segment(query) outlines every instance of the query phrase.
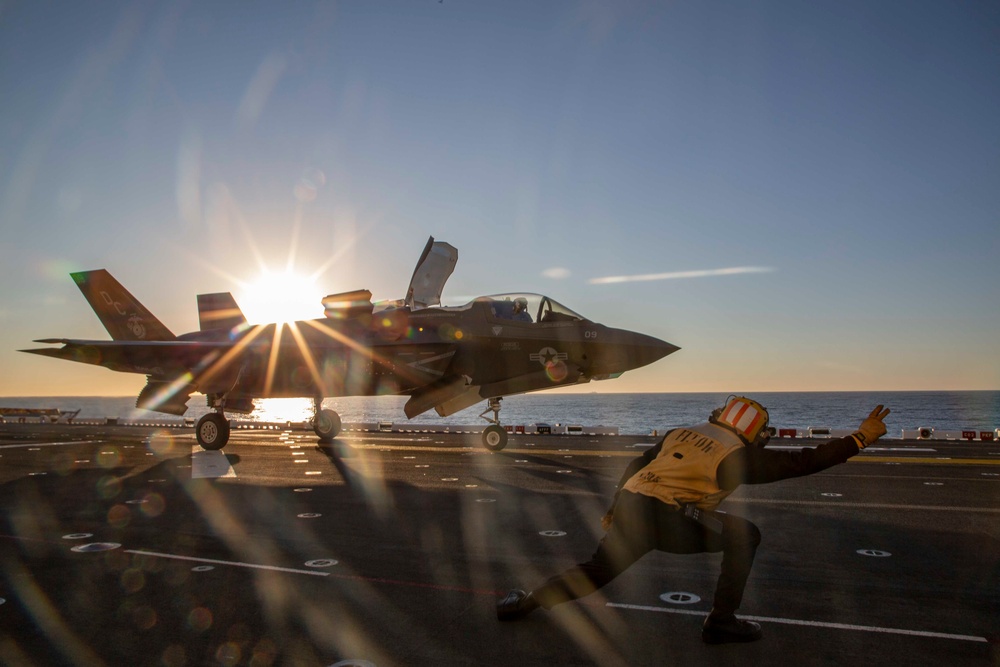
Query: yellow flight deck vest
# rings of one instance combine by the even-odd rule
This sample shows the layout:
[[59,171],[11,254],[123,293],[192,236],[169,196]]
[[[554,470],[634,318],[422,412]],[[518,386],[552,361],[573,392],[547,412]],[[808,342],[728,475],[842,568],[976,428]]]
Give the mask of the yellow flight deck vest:
[[731,492],[719,488],[716,474],[719,463],[729,454],[744,445],[741,439],[733,432],[723,427],[708,422],[696,425],[674,429],[664,438],[661,450],[655,459],[630,478],[624,486],[624,490],[657,498],[670,505],[695,504],[699,509],[712,510]]

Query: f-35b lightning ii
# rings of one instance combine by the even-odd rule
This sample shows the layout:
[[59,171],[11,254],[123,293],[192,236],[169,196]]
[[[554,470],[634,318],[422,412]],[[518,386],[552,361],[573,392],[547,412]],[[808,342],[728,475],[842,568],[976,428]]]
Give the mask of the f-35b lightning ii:
[[218,450],[228,442],[231,428],[225,412],[252,413],[254,398],[305,397],[314,399],[313,429],[321,442],[332,441],[342,429],[338,413],[322,407],[323,398],[344,396],[407,395],[404,412],[408,419],[432,409],[446,417],[486,399],[488,408],[479,416],[489,422],[482,435],[483,446],[494,452],[505,448],[508,434],[499,422],[500,400],[505,396],[617,377],[626,371],[650,364],[680,348],[652,337],[595,323],[548,297],[536,294],[505,294],[481,297],[459,307],[440,307],[440,294],[457,261],[456,248],[430,238],[421,256],[404,299],[373,303],[368,289],[324,297],[325,318],[250,326],[230,293],[197,295],[201,330],[176,336],[104,269],[70,274],[112,337],[111,341],[56,338],[34,341],[63,346],[21,351],[147,375],[147,383],[137,398],[137,407],[182,416],[191,393],[202,392],[212,410],[196,422],[196,437],[203,449]]

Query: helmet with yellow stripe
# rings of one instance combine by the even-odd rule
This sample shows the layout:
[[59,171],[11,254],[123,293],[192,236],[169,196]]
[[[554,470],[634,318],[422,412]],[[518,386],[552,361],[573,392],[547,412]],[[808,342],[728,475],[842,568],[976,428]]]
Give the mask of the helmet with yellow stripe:
[[770,439],[771,431],[768,427],[769,416],[767,410],[757,402],[746,397],[738,396],[730,396],[724,407],[714,410],[709,421],[729,429],[736,433],[746,445],[754,445],[763,447]]

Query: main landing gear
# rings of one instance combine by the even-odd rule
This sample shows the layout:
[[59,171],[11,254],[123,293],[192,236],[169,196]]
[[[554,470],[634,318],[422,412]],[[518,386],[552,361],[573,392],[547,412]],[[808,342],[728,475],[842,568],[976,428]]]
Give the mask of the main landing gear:
[[[482,442],[484,447],[493,452],[498,452],[504,449],[507,443],[508,435],[505,429],[500,425],[499,414],[501,406],[502,397],[498,397],[488,399],[488,408],[478,416],[491,424],[485,428],[482,434]],[[494,413],[492,418],[485,416],[491,411]]]
[[313,422],[313,429],[321,443],[328,443],[333,441],[340,432],[342,427],[341,419],[337,412],[327,409],[322,409],[322,398],[314,399],[315,415]]
[[199,444],[203,449],[211,451],[222,449],[228,441],[230,434],[230,422],[221,411],[207,413],[199,419],[196,425],[196,438]]
[[[195,431],[198,444],[205,450],[213,451],[222,449],[228,442],[231,430],[229,421],[226,417],[222,408],[217,404],[212,412],[207,413],[197,421]],[[320,441],[325,444],[333,441],[342,429],[341,419],[337,412],[327,409],[321,409],[322,399],[315,399],[316,412],[313,421],[313,429]]]
[[207,404],[211,411],[200,418],[197,423],[195,429],[197,442],[203,449],[213,451],[222,449],[228,442],[231,429],[229,420],[225,416],[226,409],[240,413],[247,413],[252,412],[254,408],[252,398],[244,396],[230,396],[226,392],[221,393],[212,393],[207,395]]

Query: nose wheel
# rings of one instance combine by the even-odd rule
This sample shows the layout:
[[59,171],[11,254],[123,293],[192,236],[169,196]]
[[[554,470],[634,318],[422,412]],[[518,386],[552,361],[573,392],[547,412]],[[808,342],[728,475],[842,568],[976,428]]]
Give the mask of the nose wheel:
[[320,442],[325,443],[332,442],[340,432],[342,428],[342,423],[339,415],[336,411],[322,408],[322,398],[318,398],[314,399],[315,415],[313,421],[313,429]]
[[322,409],[316,415],[313,425],[313,430],[321,442],[326,443],[332,442],[341,431],[341,420],[337,412],[326,409]]
[[[505,429],[501,426],[499,418],[502,398],[498,397],[488,399],[488,406],[486,410],[478,416],[491,424],[485,428],[482,434],[482,444],[488,451],[497,452],[503,450],[507,443],[508,435]],[[485,416],[490,412],[494,413],[492,418]]]

